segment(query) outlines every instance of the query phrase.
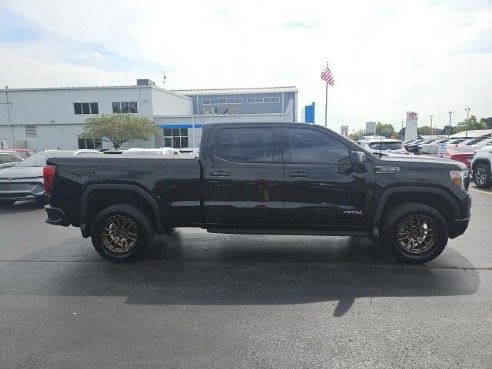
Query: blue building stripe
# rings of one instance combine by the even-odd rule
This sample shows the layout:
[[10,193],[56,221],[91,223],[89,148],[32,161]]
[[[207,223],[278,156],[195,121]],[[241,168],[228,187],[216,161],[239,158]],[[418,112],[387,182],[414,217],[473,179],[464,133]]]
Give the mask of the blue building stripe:
[[169,128],[167,129],[176,128],[202,128],[203,126],[203,124],[179,124],[168,123],[164,124],[158,126],[161,128]]

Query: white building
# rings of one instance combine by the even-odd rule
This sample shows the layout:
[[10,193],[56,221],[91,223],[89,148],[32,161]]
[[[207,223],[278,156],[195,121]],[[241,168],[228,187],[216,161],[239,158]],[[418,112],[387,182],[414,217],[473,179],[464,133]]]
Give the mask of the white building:
[[149,79],[139,79],[134,86],[37,88],[19,89],[10,88],[0,89],[0,142],[3,147],[22,147],[40,150],[57,148],[66,149],[111,147],[109,143],[78,138],[87,118],[104,114],[128,114],[146,117],[162,128],[153,140],[145,141],[138,140],[124,145],[124,147],[199,147],[202,125],[209,123],[223,121],[296,121],[297,97],[297,89],[293,87],[246,89],[202,90],[171,91],[158,87]]

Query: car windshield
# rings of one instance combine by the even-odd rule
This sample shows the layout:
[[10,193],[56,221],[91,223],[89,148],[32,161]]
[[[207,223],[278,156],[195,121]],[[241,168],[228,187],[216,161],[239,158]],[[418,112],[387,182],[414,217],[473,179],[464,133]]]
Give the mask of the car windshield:
[[44,167],[46,164],[46,159],[52,157],[69,156],[73,155],[73,151],[52,151],[48,152],[44,152],[33,155],[17,165],[17,167]]

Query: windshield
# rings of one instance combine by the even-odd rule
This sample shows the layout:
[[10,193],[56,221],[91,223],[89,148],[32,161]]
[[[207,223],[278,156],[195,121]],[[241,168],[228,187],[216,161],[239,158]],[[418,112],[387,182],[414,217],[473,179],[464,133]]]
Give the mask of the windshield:
[[52,151],[50,152],[44,152],[33,155],[17,165],[19,167],[43,167],[47,164],[46,163],[47,158],[54,157],[66,156],[70,156],[74,154],[72,151]]

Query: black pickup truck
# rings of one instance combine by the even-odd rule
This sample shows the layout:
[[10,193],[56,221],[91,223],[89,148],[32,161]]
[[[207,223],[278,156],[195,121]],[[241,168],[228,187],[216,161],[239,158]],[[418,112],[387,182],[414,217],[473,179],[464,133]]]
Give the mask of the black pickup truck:
[[444,249],[449,239],[463,234],[469,224],[471,199],[465,188],[465,165],[445,159],[417,158],[413,157],[379,158],[338,134],[323,127],[297,123],[233,123],[204,125],[198,158],[183,155],[170,158],[117,156],[99,157],[50,158],[44,170],[45,189],[50,198],[46,208],[49,224],[80,227],[83,237],[90,237],[97,252],[112,262],[125,262],[137,260],[152,240],[155,233],[167,233],[178,227],[201,227],[210,232],[223,233],[299,235],[333,235],[366,236],[382,244],[399,260],[410,263],[422,263],[436,258]]

